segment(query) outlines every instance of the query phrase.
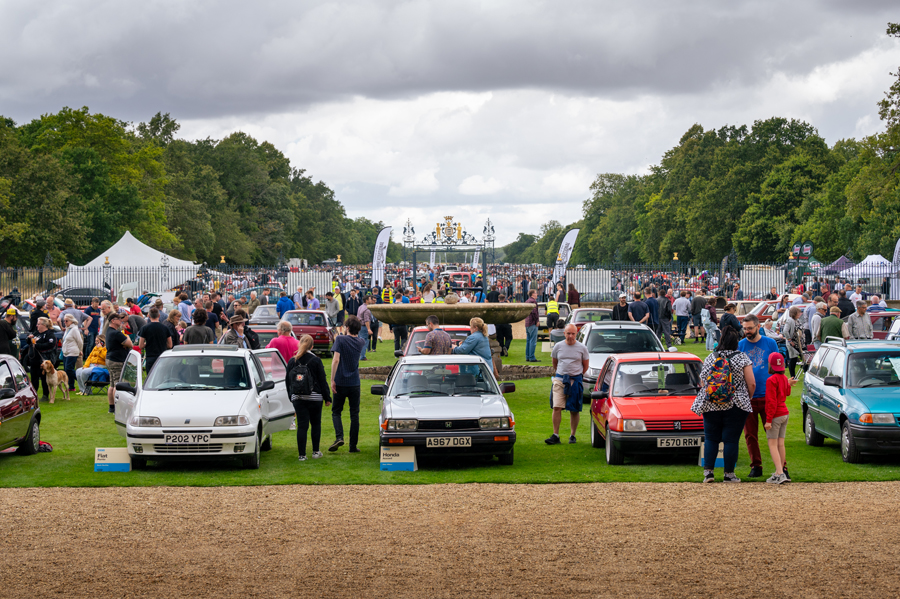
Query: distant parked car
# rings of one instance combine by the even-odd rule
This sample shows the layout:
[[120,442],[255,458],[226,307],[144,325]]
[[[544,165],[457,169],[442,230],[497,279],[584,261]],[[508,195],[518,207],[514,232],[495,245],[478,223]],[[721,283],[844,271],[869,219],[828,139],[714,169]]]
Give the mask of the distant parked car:
[[110,299],[110,294],[109,290],[96,288],[70,287],[52,291],[54,295],[65,299],[72,299],[76,306],[83,308],[89,306],[92,298],[97,297],[99,300]]
[[273,304],[271,305],[261,305],[251,314],[249,322],[251,326],[256,325],[275,325],[281,320],[276,310],[276,306]]
[[565,320],[565,325],[574,324],[579,331],[585,324],[593,322],[612,321],[612,310],[609,308],[578,308],[573,310]]
[[[538,302],[538,309],[539,318],[538,331],[538,338],[549,338],[549,329],[547,323],[547,315],[546,308],[547,304],[544,302]],[[571,311],[569,303],[558,303],[559,313],[559,319],[564,320],[568,317]]]

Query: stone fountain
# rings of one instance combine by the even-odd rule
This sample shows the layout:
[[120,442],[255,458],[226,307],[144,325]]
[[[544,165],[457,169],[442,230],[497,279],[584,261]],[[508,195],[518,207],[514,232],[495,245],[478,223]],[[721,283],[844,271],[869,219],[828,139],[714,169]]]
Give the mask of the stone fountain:
[[475,317],[482,318],[487,324],[510,324],[524,320],[534,308],[534,304],[520,303],[465,303],[445,304],[438,303],[434,304],[371,304],[369,308],[374,317],[382,323],[396,325],[424,325],[427,316],[436,315],[442,325],[469,325],[470,320]]

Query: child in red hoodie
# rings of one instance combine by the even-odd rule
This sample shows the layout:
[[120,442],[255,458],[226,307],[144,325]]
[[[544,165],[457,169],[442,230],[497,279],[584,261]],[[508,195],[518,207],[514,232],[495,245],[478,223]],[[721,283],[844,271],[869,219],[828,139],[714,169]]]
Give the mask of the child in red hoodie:
[[780,353],[772,353],[769,357],[769,376],[766,384],[765,407],[766,418],[764,427],[769,448],[775,467],[775,473],[765,482],[775,484],[781,484],[785,482],[791,482],[786,470],[785,442],[786,428],[789,416],[789,412],[786,406],[786,399],[791,390],[791,385],[788,379],[784,374],[785,368],[784,356]]

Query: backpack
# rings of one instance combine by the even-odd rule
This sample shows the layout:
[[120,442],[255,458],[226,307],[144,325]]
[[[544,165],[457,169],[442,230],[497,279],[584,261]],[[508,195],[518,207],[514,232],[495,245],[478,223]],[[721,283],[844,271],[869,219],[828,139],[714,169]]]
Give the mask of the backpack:
[[310,396],[313,392],[313,383],[309,368],[305,365],[297,361],[293,368],[289,371],[290,391],[291,397],[298,396]]
[[708,309],[704,308],[700,311],[701,319],[701,323],[705,326],[712,322],[710,313]]
[[715,352],[712,366],[705,380],[705,385],[708,401],[719,406],[724,406],[731,403],[734,392],[734,384],[732,378],[732,373],[729,360],[726,356],[718,352]]

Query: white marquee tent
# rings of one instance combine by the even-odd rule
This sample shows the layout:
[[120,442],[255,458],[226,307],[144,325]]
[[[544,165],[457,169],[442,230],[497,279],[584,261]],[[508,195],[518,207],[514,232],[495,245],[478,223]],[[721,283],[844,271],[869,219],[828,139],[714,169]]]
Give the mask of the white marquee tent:
[[851,279],[881,277],[892,276],[894,269],[892,263],[881,255],[876,254],[867,256],[863,261],[854,266],[841,271],[839,276]]
[[66,275],[53,282],[62,287],[76,287],[98,289],[108,288],[116,290],[125,283],[136,282],[149,291],[160,292],[169,289],[194,278],[200,266],[189,261],[175,258],[142,243],[127,231],[118,242],[84,266],[69,265]]

